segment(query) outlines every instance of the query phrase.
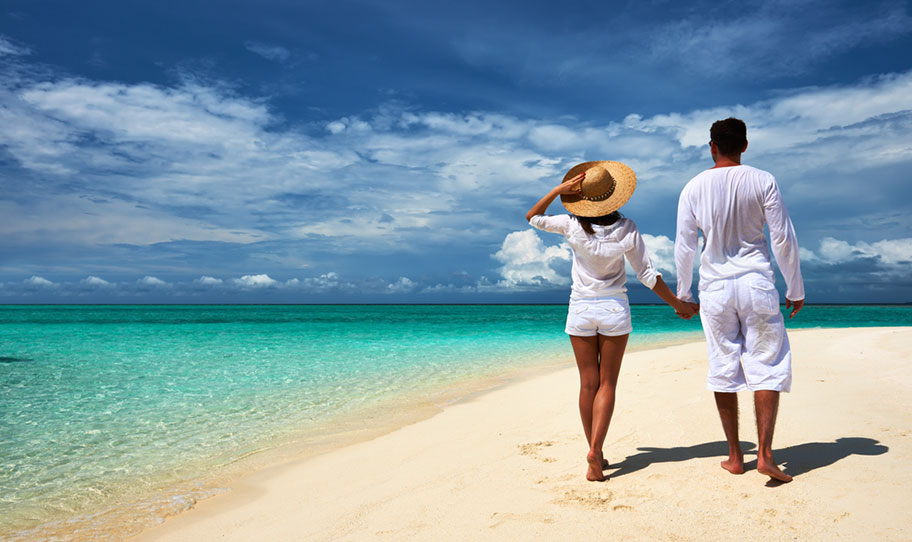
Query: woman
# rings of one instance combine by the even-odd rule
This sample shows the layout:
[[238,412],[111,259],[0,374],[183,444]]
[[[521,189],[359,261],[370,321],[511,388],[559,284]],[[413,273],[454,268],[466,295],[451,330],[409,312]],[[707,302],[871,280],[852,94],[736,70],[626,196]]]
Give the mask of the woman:
[[[533,227],[565,236],[573,252],[571,293],[566,327],[580,372],[579,410],[589,446],[587,480],[602,481],[608,464],[604,459],[602,449],[615,404],[615,391],[622,359],[632,326],[626,291],[625,256],[635,271],[639,280],[675,309],[679,316],[688,319],[698,311],[698,305],[681,301],[670,291],[651,261],[642,238],[632,220],[623,217],[616,211],[629,200],[636,186],[636,175],[627,165],[614,161],[584,162],[570,169],[563,181],[535,204],[525,217]],[[571,215],[545,216],[545,211],[558,195]]]

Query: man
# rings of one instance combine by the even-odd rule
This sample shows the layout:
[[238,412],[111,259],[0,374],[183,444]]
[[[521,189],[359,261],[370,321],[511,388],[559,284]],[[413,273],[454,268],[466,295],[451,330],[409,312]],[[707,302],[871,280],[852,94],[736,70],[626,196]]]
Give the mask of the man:
[[741,164],[741,154],[747,149],[746,126],[742,120],[730,118],[712,124],[710,147],[715,166],[697,175],[682,190],[679,201],[675,247],[678,298],[693,302],[691,290],[693,265],[699,232],[704,236],[699,275],[700,313],[706,339],[709,364],[707,387],[715,393],[716,403],[729,447],[729,458],[720,465],[733,474],[744,473],[743,453],[739,446],[737,392],[746,389],[753,391],[758,433],[758,472],[787,483],[793,478],[780,470],[773,459],[771,448],[780,392],[789,392],[791,381],[791,352],[779,303],[764,227],[768,225],[773,253],[786,282],[786,306],[794,317],[804,305],[804,291],[799,262],[799,249],[795,233],[774,177],[768,172]]

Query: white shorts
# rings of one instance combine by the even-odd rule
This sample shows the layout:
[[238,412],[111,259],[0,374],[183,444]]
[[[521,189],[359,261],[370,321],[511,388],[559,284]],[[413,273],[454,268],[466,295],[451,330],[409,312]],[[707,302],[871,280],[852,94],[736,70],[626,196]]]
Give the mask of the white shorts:
[[617,296],[586,298],[570,301],[565,332],[570,335],[581,336],[595,336],[599,334],[607,336],[616,336],[628,334],[632,331],[629,303],[626,294]]
[[714,281],[700,292],[700,317],[706,338],[709,363],[707,386],[711,391],[726,392],[769,390],[789,392],[791,383],[791,352],[779,303],[779,295],[773,283],[763,275],[752,273],[735,278]]

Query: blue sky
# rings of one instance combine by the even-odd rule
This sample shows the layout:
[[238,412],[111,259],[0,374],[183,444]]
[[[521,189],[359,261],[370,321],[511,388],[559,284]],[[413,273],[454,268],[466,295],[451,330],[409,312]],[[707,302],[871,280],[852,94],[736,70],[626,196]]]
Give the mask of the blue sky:
[[[577,161],[610,159],[626,162],[638,173],[638,191],[623,210],[645,235],[654,260],[671,283],[676,196],[689,178],[712,164],[706,143],[711,122],[734,114],[747,121],[750,146],[743,161],[776,174],[798,234],[809,302],[912,302],[912,11],[908,2],[771,1],[759,2],[440,2],[63,2],[6,0],[0,17],[0,303],[196,302],[563,302],[569,294],[569,250],[559,237],[529,229],[524,212]],[[632,301],[659,301],[630,276]]]

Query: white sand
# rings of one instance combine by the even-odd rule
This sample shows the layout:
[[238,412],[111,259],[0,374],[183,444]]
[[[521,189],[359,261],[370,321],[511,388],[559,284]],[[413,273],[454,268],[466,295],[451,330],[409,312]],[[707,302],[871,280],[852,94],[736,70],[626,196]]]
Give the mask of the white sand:
[[[605,445],[611,479],[600,484],[585,481],[587,449],[576,409],[577,373],[574,366],[504,387],[449,407],[440,414],[372,440],[257,473],[236,484],[231,493],[208,500],[133,539],[142,541],[431,540],[558,540],[591,539],[630,540],[912,540],[912,328],[803,330],[790,333],[795,358],[793,392],[782,396],[774,446],[775,459],[796,479],[790,484],[768,487],[768,478],[755,472],[755,454],[746,453],[748,472],[736,477],[718,467],[727,450],[711,393],[705,389],[705,347],[703,342],[627,354],[622,368],[616,412]],[[750,394],[742,393],[741,439],[753,451],[757,442]]]

